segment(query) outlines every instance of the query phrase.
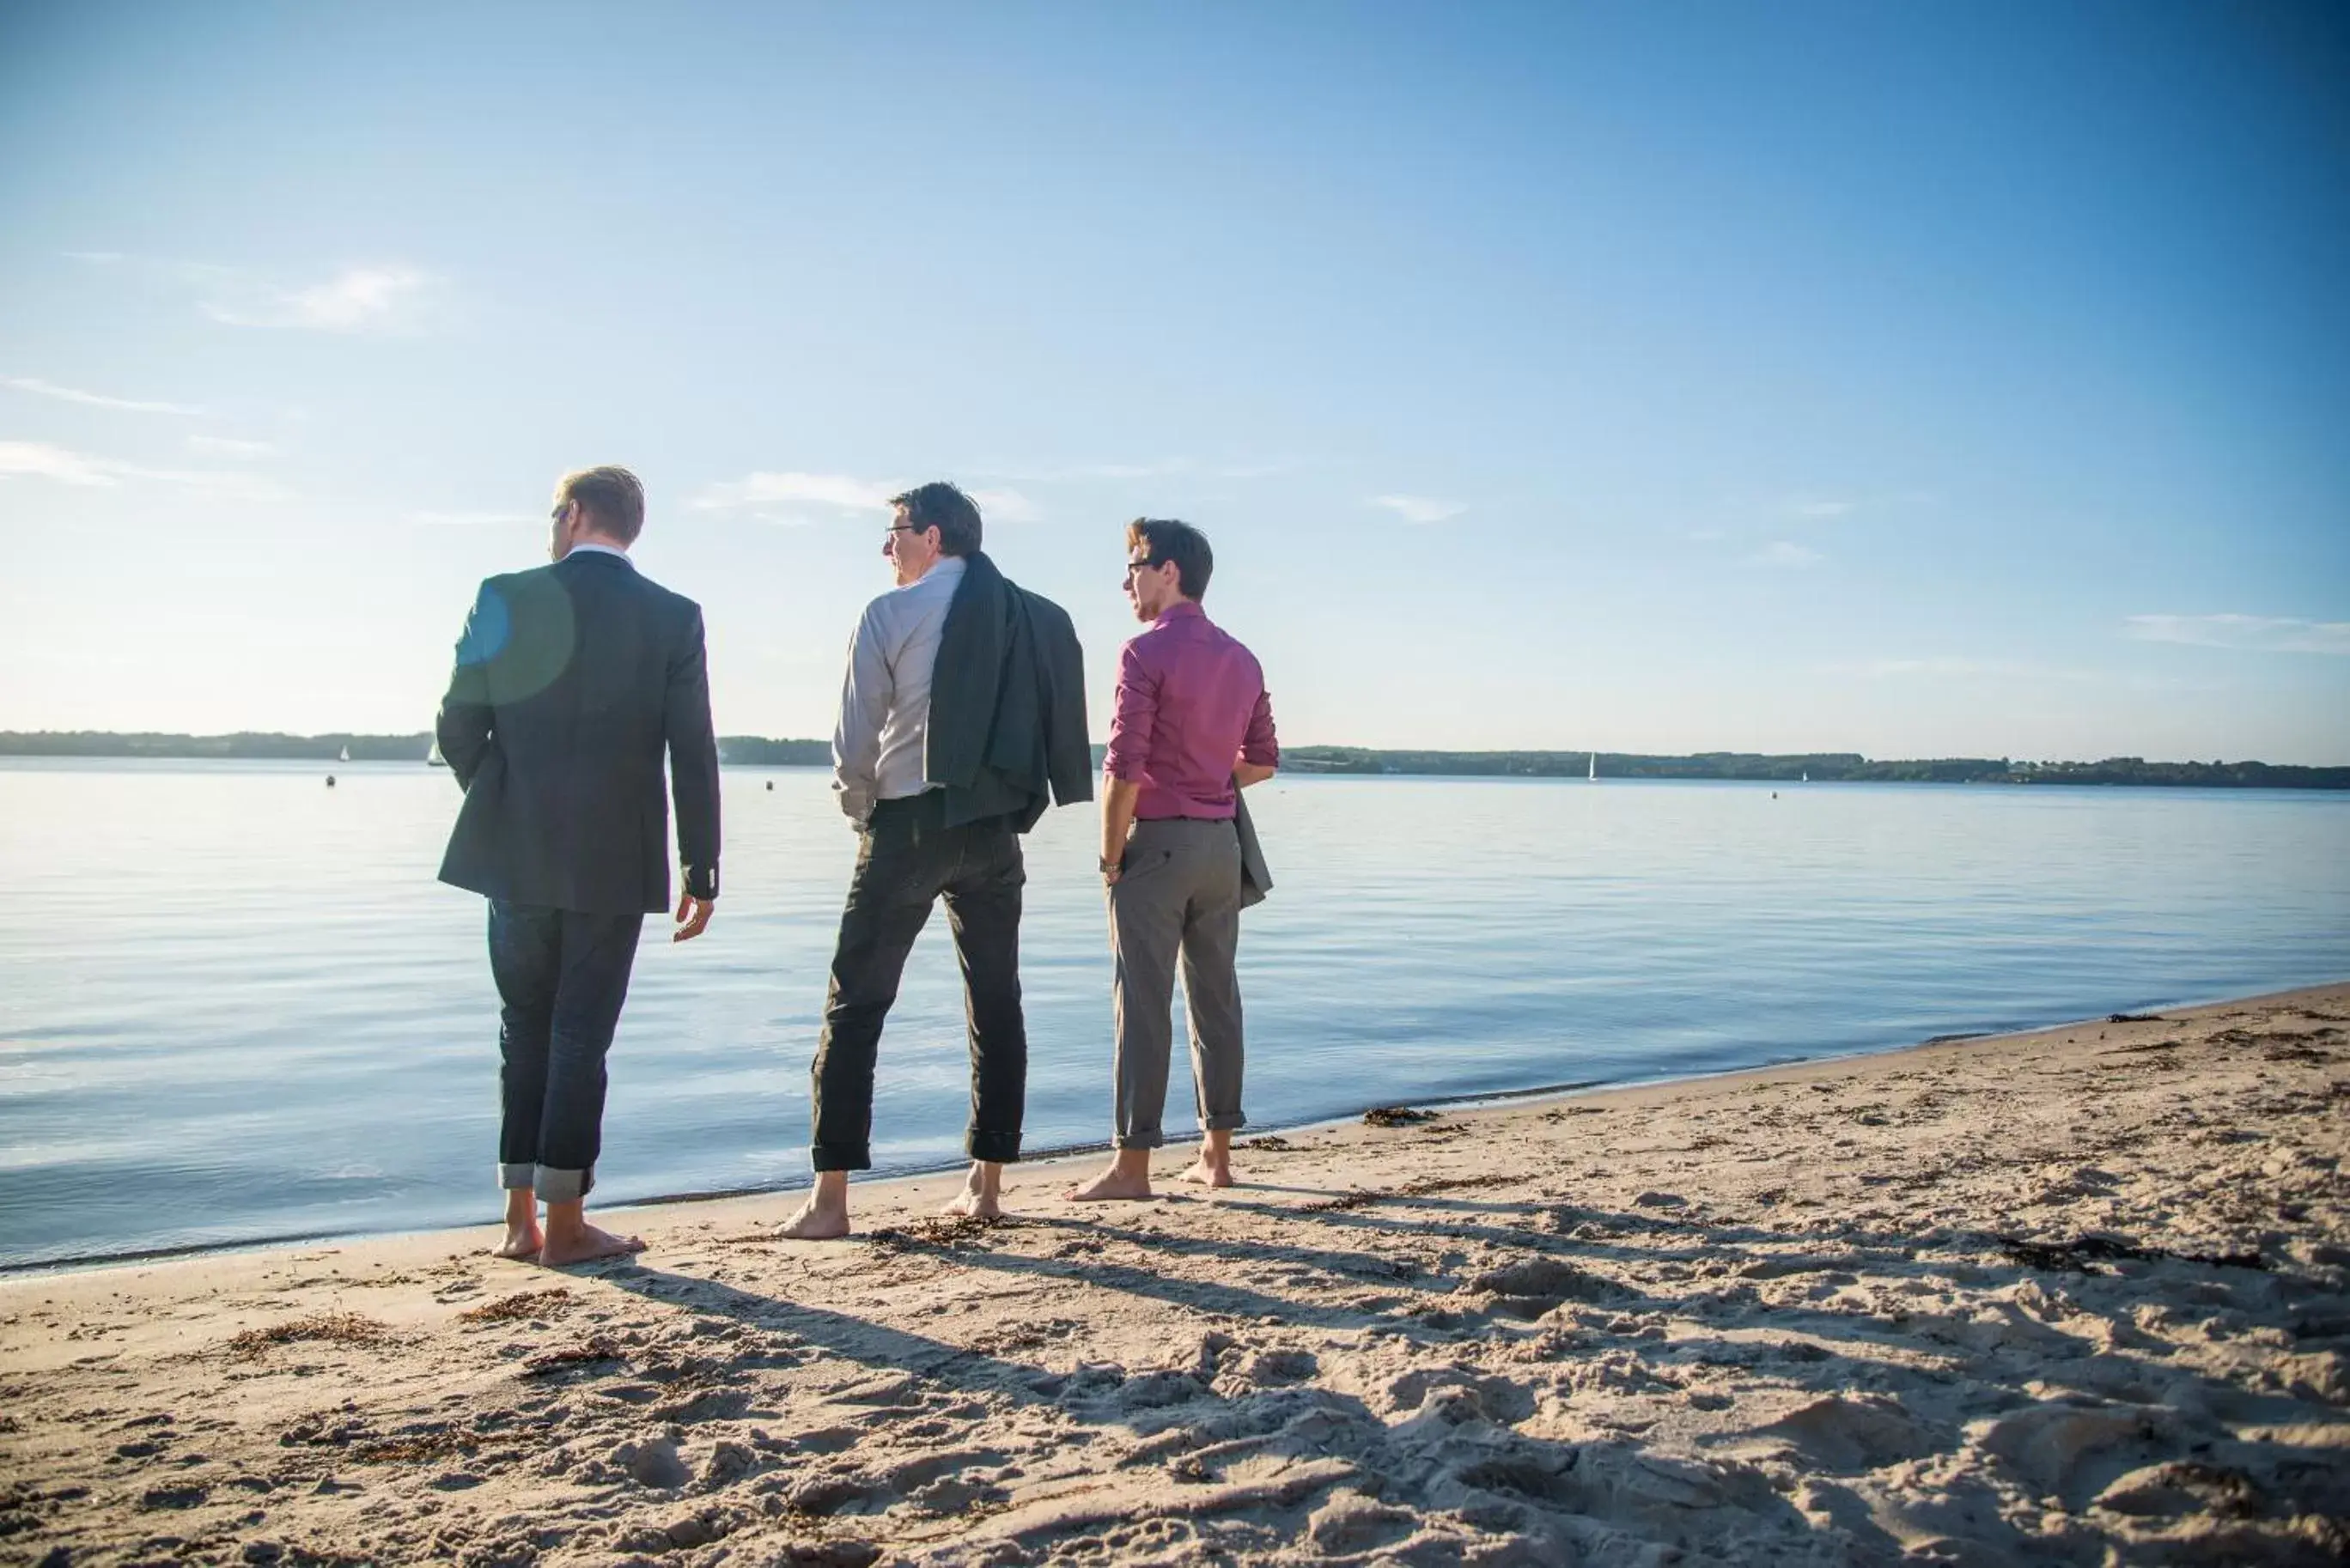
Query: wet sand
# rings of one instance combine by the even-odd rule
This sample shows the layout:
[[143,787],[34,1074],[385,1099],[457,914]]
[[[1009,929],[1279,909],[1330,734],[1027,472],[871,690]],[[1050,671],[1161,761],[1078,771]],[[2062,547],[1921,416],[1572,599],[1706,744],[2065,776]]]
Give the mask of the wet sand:
[[1086,1209],[1057,1198],[1098,1156],[1018,1168],[1006,1224],[936,1220],[953,1176],[859,1187],[858,1238],[816,1244],[773,1239],[797,1194],[616,1211],[652,1245],[639,1260],[559,1272],[486,1258],[494,1229],[0,1280],[0,1563],[849,1564],[1107,1563],[2340,1563],[2350,1535],[2350,984],[2185,1012],[1642,1088],[1247,1138],[1236,1189]]

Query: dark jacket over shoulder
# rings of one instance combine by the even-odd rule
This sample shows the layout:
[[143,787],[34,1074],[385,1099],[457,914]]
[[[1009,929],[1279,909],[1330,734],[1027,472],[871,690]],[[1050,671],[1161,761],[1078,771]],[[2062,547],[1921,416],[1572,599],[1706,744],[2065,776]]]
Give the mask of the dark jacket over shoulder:
[[924,758],[924,781],[944,788],[946,822],[951,826],[993,815],[1013,815],[1021,833],[1032,828],[1050,802],[1063,805],[1093,798],[1093,764],[1085,702],[1082,649],[1070,618],[1057,604],[1010,583],[983,551],[970,554],[942,628],[932,677]]
[[[466,794],[440,872],[441,880],[494,898],[591,913],[661,912],[671,906],[668,793],[675,794],[678,854],[689,894],[716,898],[720,843],[718,761],[708,696],[703,624],[698,605],[644,578],[624,557],[577,550],[550,566],[491,578],[483,584],[458,648],[456,665],[436,722],[439,747]],[[668,753],[671,792],[663,791],[663,753]]]

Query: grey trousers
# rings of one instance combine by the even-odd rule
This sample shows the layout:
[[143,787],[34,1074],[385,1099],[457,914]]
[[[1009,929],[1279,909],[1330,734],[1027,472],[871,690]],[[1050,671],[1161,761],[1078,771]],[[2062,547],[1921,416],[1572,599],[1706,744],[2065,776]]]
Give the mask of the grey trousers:
[[1171,1054],[1171,999],[1179,955],[1185,992],[1199,1119],[1202,1129],[1232,1129],[1246,1125],[1241,1109],[1243,1058],[1243,1013],[1235,970],[1241,889],[1241,855],[1232,821],[1177,819],[1137,822],[1128,844],[1119,880],[1107,888],[1113,957],[1116,1044],[1114,1144],[1119,1148],[1154,1148],[1165,1144],[1162,1122]]

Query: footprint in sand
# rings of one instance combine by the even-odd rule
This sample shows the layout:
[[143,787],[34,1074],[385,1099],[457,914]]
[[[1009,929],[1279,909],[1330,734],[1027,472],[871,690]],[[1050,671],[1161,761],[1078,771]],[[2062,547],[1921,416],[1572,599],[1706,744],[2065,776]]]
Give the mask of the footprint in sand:
[[640,1485],[656,1490],[667,1490],[681,1488],[690,1480],[691,1473],[681,1458],[674,1439],[664,1437],[641,1442],[621,1444],[609,1454],[608,1463],[623,1471]]
[[2123,1474],[2166,1457],[2158,1450],[2174,1448],[2179,1419],[2172,1411],[2155,1406],[2065,1402],[2043,1405],[1975,1426],[1969,1433],[1976,1448],[1998,1457],[2038,1493],[2066,1498],[2068,1507],[2076,1507]]
[[1259,1353],[1249,1363],[1244,1375],[1249,1380],[1259,1385],[1278,1386],[1297,1383],[1312,1377],[1318,1368],[1317,1359],[1310,1353],[1300,1350],[1274,1349]]
[[[852,1504],[861,1503],[878,1495],[875,1486],[858,1472],[827,1473],[807,1479],[788,1489],[784,1495],[785,1507],[792,1512],[815,1516],[830,1516],[848,1511]],[[879,1511],[868,1507],[858,1511]]]
[[1834,1473],[1860,1473],[1926,1455],[1953,1445],[1953,1440],[1911,1417],[1895,1399],[1875,1395],[1831,1396],[1811,1402],[1755,1430],[1754,1436],[1783,1439],[1801,1450],[1821,1468]]
[[1479,1376],[1451,1366],[1414,1370],[1397,1377],[1386,1389],[1389,1410],[1399,1415],[1425,1410],[1433,1397],[1451,1402],[1458,1412],[1472,1414],[1497,1426],[1513,1426],[1533,1415],[1536,1401],[1530,1389],[1502,1376]]
[[1306,1537],[1317,1551],[1329,1556],[1349,1556],[1398,1546],[1419,1532],[1420,1521],[1411,1511],[1381,1504],[1353,1490],[1339,1490],[1308,1518]]
[[2267,1501],[2259,1486],[2242,1471],[2226,1467],[2194,1462],[2171,1462],[2140,1468],[2122,1474],[2095,1498],[2095,1507],[2142,1517],[2174,1517],[2208,1513],[2225,1518],[2256,1515],[2267,1510]]
[[1569,1301],[1591,1303],[1621,1300],[1627,1293],[1614,1282],[1555,1258],[1534,1257],[1486,1272],[1469,1282],[1469,1290],[1495,1297],[1494,1310],[1531,1321]]

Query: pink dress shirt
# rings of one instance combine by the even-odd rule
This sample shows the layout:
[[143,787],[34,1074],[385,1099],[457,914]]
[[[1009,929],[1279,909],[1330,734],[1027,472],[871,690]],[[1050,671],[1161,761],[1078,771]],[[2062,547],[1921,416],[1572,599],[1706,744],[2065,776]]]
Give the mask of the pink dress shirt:
[[1105,768],[1111,778],[1141,784],[1136,815],[1140,821],[1173,818],[1229,819],[1235,815],[1236,799],[1232,774],[1236,755],[1263,767],[1279,763],[1275,731],[1260,664],[1243,644],[1213,625],[1197,604],[1180,601],[1121,649]]

